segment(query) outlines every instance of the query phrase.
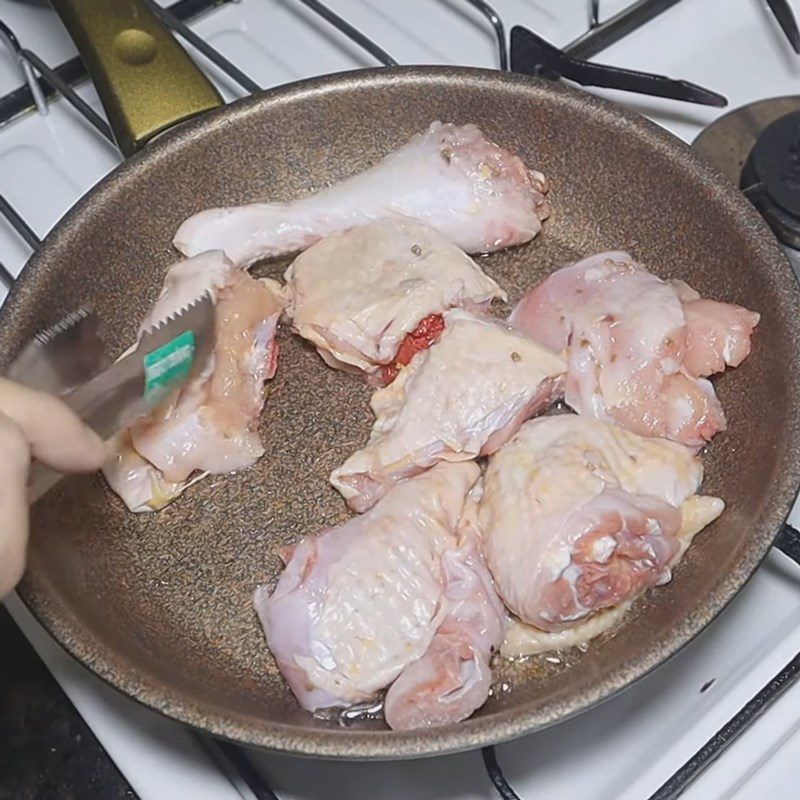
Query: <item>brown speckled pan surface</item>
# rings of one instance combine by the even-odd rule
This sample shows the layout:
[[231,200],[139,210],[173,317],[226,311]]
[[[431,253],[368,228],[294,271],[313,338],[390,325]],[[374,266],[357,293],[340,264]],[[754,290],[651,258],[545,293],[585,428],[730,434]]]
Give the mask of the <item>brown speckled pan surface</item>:
[[539,659],[499,666],[496,676],[512,689],[496,693],[474,717],[456,726],[409,734],[390,733],[377,721],[342,729],[300,712],[276,670],[249,602],[255,585],[276,578],[281,546],[347,517],[343,504],[325,478],[366,437],[369,425],[368,390],[361,380],[327,368],[305,344],[283,331],[279,367],[261,422],[269,453],[252,470],[201,482],[159,515],[131,516],[97,477],[67,480],[33,509],[30,566],[20,592],[32,611],[71,653],[117,688],[170,716],[235,740],[294,753],[353,758],[392,758],[436,754],[504,740],[562,720],[613,694],[668,658],[695,635],[727,604],[765,555],[800,482],[800,303],[791,270],[764,224],[743,198],[666,132],[588,95],[523,78],[472,70],[428,68],[357,72],[288,87],[240,102],[172,133],[120,168],[84,199],[49,236],[0,314],[0,363],[7,363],[35,330],[89,301],[109,324],[108,339],[117,353],[131,342],[139,320],[159,290],[164,268],[177,258],[169,240],[181,220],[204,207],[263,199],[289,199],[364,168],[436,119],[475,124],[551,178],[553,215],[533,244],[487,257],[480,264],[515,297],[563,262],[603,249],[626,248],[663,277],[682,277],[707,296],[747,305],[763,314],[746,364],[715,381],[731,426],[708,450],[706,489],[728,503],[724,516],[698,537],[670,584],[645,597],[616,632],[559,668]]

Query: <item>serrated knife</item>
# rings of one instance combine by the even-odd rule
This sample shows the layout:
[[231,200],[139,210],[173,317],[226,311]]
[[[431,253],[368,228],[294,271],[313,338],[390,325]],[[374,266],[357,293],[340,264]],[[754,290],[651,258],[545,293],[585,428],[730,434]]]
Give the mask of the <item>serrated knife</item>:
[[[205,295],[143,333],[134,348],[112,364],[75,386],[63,376],[74,376],[104,362],[104,358],[97,355],[97,325],[86,311],[56,326],[46,335],[39,336],[7,370],[6,375],[23,384],[58,395],[87,425],[105,439],[145,414],[188,380],[205,368],[214,346],[214,304],[210,294]],[[29,499],[34,502],[61,479],[59,474],[37,463],[31,469]],[[61,369],[46,368],[45,362],[52,359],[56,351]],[[91,335],[78,335],[75,329],[91,327]],[[86,346],[94,348],[91,358],[87,358]]]
[[62,400],[90,427],[105,439],[154,407],[205,366],[214,344],[214,305],[211,296],[207,294],[142,334],[135,348],[107,368],[62,396]]

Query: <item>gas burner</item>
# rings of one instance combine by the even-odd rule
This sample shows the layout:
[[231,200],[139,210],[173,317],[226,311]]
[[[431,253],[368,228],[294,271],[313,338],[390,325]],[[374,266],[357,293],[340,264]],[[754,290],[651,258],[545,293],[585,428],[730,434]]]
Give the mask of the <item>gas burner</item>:
[[800,96],[790,96],[759,101],[742,107],[722,116],[699,134],[692,146],[734,183],[739,186],[763,215],[781,241],[790,248],[800,251]]
[[698,134],[691,146],[704,157],[734,184],[740,185],[742,171],[759,136],[774,122],[785,115],[800,111],[800,95],[762,100],[740,107],[720,117]]
[[800,249],[800,110],[785,115],[772,122],[758,137],[742,171],[740,185],[745,194],[759,210],[784,244],[795,249]]

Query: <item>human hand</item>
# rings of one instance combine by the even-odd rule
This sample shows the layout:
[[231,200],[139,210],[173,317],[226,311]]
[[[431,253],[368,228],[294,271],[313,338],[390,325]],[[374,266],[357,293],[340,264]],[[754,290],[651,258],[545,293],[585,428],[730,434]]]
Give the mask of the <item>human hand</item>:
[[30,462],[32,457],[60,472],[91,472],[100,468],[105,456],[103,441],[77,417],[69,408],[56,398],[0,377],[0,598],[12,589],[23,573],[28,536],[28,504],[27,487]]

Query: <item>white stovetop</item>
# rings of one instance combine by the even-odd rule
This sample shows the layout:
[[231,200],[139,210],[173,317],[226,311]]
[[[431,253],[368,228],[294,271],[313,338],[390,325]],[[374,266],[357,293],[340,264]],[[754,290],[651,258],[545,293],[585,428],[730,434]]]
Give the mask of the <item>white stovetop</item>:
[[[644,800],[800,650],[800,570],[779,553],[772,553],[744,591],[718,621],[672,661],[618,697],[572,721],[497,748],[498,757],[511,783],[523,799]],[[599,56],[597,60],[693,80],[728,96],[732,108],[765,97],[800,93],[800,65],[761,0],[686,0]],[[253,796],[209,759],[191,733],[122,697],[88,673],[61,650],[12,595],[8,608],[142,799],[237,800]],[[84,191],[120,161],[118,155],[83,123],[65,103],[58,102],[47,117],[28,116],[0,131],[0,189],[42,236]],[[243,0],[206,16],[193,27],[265,87],[318,74],[374,64],[371,60],[294,0]],[[476,753],[421,761],[383,764],[344,764],[259,755],[256,762],[282,800],[489,800],[495,797]],[[455,63],[496,66],[492,32],[463,0],[328,0],[328,5],[362,29],[402,63]],[[789,797],[796,784],[796,764],[800,757],[800,723],[797,719],[800,687],[793,688],[690,788],[685,797],[695,800]],[[494,0],[507,25],[524,24],[561,46],[585,30],[587,0]],[[51,10],[43,6],[0,0],[0,15],[22,41],[54,65],[75,52]],[[607,91],[601,93],[647,115],[688,141],[721,113],[717,110]],[[30,253],[0,218],[0,261],[17,273]],[[21,82],[11,58],[0,50],[0,95]],[[629,0],[602,0],[604,17],[624,7]],[[98,108],[92,89],[85,86],[80,93]],[[227,81],[222,87],[229,98],[238,95]],[[790,519],[800,524],[797,506]]]

